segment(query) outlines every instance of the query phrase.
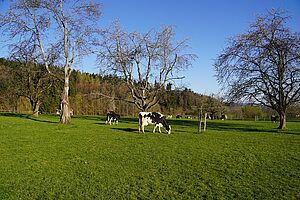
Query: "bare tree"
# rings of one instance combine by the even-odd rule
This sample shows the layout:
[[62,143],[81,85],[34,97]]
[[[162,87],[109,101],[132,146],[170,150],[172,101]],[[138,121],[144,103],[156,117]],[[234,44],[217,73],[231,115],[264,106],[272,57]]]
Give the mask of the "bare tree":
[[139,110],[144,111],[148,110],[158,103],[160,93],[168,82],[184,78],[179,76],[178,77],[178,72],[189,67],[191,63],[196,57],[194,54],[185,53],[188,47],[188,41],[186,40],[176,42],[174,38],[175,33],[172,27],[165,27],[160,31],[156,32],[152,30],[145,34],[142,34],[135,32],[130,33],[123,30],[117,22],[113,26],[108,29],[101,32],[101,42],[98,43],[99,49],[98,56],[101,66],[113,73],[122,77],[125,81],[130,91],[132,99],[127,101],[135,104]]
[[44,64],[49,73],[53,74],[50,69],[50,64],[55,64],[63,67],[64,73],[64,88],[61,97],[61,123],[70,123],[71,118],[70,115],[69,92],[69,83],[72,67],[75,61],[85,54],[89,53],[93,29],[97,28],[97,22],[101,13],[100,12],[100,5],[92,2],[82,1],[52,0],[47,1],[45,0],[19,0],[12,4],[9,10],[5,15],[1,17],[0,25],[4,31],[14,42],[18,42],[32,38],[37,44],[41,54],[41,58],[40,62]]
[[13,67],[11,69],[12,74],[15,76],[14,85],[17,95],[25,97],[30,101],[32,107],[33,115],[37,117],[39,112],[39,108],[46,96],[46,92],[52,85],[54,80],[47,71],[44,66],[38,63],[37,61],[40,54],[36,52],[38,52],[38,46],[32,41],[24,41],[18,44],[12,48],[11,60],[12,60],[18,63]]
[[229,98],[233,100],[237,99],[257,102],[263,105],[271,108],[277,112],[280,118],[280,122],[279,129],[284,129],[286,126],[286,111],[289,106],[300,101],[300,34],[291,32],[286,26],[287,18],[286,13],[276,10],[271,10],[267,15],[257,17],[256,22],[252,24],[248,32],[231,39],[229,46],[219,55],[215,63],[216,74],[219,82],[227,89]]

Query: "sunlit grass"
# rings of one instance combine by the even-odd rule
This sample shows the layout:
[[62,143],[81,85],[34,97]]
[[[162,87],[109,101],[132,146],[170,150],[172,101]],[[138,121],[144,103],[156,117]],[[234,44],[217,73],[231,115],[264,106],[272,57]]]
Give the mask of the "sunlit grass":
[[138,128],[137,119],[129,118],[122,119],[119,125],[106,125],[103,117],[80,117],[72,119],[72,124],[68,125],[59,124],[57,116],[43,116],[35,118],[25,115],[0,114],[0,199],[150,199],[281,199],[299,199],[300,177],[300,122],[288,122],[288,130],[280,131],[276,129],[277,125],[269,122],[231,121],[208,121],[208,129],[205,133],[197,134],[197,122],[192,120],[169,120],[172,127],[172,135],[152,133],[152,126],[147,126],[145,134],[138,134]]

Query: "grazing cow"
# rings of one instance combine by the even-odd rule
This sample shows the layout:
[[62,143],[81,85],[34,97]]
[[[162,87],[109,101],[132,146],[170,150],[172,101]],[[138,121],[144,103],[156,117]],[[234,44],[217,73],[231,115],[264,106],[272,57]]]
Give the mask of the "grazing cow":
[[275,123],[278,121],[279,117],[280,116],[275,115],[271,115],[271,120],[274,124]]
[[177,120],[178,119],[182,118],[182,116],[180,115],[176,115]]
[[227,115],[226,114],[222,114],[221,116],[221,120],[223,120],[227,119]]
[[153,132],[154,134],[157,127],[158,127],[159,132],[161,133],[161,131],[160,127],[164,127],[166,130],[168,135],[169,134],[171,133],[171,127],[167,122],[165,116],[158,112],[140,112],[139,115],[139,133],[142,129],[143,134],[144,132],[144,126],[146,126],[149,124],[154,124],[155,126],[153,130]]
[[[56,115],[61,115],[62,114],[62,110],[60,109],[56,109]],[[71,114],[69,115],[73,115],[73,109],[70,109],[69,113]]]
[[56,115],[61,115],[61,110],[60,109],[56,109]]
[[113,111],[109,111],[107,114],[106,121],[106,125],[108,122],[111,126],[112,121],[113,123],[114,125],[115,123],[118,124],[118,120],[120,119],[120,115],[116,113]]

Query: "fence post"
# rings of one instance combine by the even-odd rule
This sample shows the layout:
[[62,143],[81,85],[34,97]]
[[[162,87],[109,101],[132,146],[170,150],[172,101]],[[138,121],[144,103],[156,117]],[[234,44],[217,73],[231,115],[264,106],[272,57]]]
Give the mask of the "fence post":
[[199,111],[199,108],[198,111],[198,133],[200,133],[202,128],[201,125],[202,127],[202,105]]
[[205,133],[206,127],[206,123],[207,117],[207,113],[205,113],[204,116],[204,126],[203,130]]

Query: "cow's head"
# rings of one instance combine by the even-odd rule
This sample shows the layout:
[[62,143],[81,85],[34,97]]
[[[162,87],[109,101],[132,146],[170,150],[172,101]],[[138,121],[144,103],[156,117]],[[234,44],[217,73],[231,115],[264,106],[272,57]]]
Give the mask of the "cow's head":
[[171,126],[169,125],[166,129],[167,133],[170,134],[171,132]]
[[169,135],[171,132],[171,127],[167,122],[165,117],[163,117],[162,124],[166,130]]

